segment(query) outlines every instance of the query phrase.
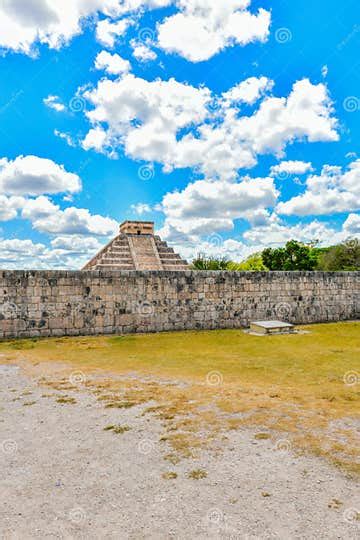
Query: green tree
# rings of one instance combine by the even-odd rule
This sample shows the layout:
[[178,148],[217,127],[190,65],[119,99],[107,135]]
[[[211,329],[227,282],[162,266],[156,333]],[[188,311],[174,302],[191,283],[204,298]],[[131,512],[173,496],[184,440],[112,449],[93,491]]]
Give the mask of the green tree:
[[262,253],[262,259],[265,266],[272,271],[297,271],[304,270],[309,271],[314,270],[317,264],[317,259],[313,245],[307,245],[292,239],[291,241],[287,242],[286,247],[276,249],[270,248],[265,249]]
[[265,265],[263,261],[261,253],[255,253],[240,263],[232,262],[229,263],[229,270],[236,271],[266,271],[269,269]]
[[213,257],[206,257],[205,255],[199,254],[196,259],[193,260],[192,265],[192,269],[197,270],[211,270],[215,271],[228,270],[229,264],[230,264],[226,257],[219,258]]
[[360,271],[360,243],[358,239],[353,239],[329,248],[320,254],[317,269],[325,271]]

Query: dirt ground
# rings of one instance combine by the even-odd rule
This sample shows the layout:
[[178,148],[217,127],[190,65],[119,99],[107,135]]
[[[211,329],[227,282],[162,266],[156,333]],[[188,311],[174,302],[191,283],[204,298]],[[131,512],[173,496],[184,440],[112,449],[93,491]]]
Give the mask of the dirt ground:
[[[57,399],[62,393],[44,389],[36,378],[26,375],[18,366],[0,366],[0,538],[9,539],[57,538],[66,539],[223,539],[227,540],[286,539],[356,539],[360,537],[360,495],[359,484],[319,458],[294,455],[284,442],[274,447],[272,440],[256,440],[251,430],[229,431],[220,452],[202,451],[197,459],[184,459],[174,465],[164,460],[164,443],[160,443],[161,425],[157,418],[141,414],[146,406],[138,406],[127,409],[107,409],[90,393],[85,391],[67,392],[77,403],[59,403]],[[123,433],[103,429],[110,425],[126,427]]]

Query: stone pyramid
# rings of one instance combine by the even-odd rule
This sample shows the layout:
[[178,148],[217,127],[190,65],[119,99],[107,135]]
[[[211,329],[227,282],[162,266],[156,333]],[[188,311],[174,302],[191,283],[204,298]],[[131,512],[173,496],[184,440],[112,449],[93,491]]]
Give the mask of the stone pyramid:
[[92,259],[86,264],[83,270],[147,270],[170,271],[183,271],[189,269],[188,263],[184,260],[158,236],[154,235],[154,222],[132,221],[125,221],[120,226],[120,233]]

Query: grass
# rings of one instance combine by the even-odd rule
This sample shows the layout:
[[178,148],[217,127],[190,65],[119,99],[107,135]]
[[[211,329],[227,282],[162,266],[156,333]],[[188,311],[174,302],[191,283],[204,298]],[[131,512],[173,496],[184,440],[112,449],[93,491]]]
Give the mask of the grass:
[[118,425],[109,425],[104,428],[104,431],[111,431],[116,434],[122,434],[130,430],[131,429],[129,426],[125,425],[124,426]]
[[[105,408],[120,408],[118,409],[125,408],[130,408],[137,404],[136,403],[127,401],[109,401],[105,406]],[[106,397],[105,399],[102,401],[106,401]]]
[[190,471],[188,474],[188,478],[198,480],[203,479],[207,477],[207,473],[205,470],[201,469],[197,469]]
[[166,480],[170,480],[175,479],[179,476],[178,475],[176,472],[166,472],[162,474],[162,478]]
[[58,397],[56,400],[57,403],[62,404],[76,404],[76,399],[72,397],[64,396],[62,397]]
[[[143,414],[158,418],[164,429],[161,439],[167,460],[176,463],[179,458],[194,456],[203,448],[215,445],[230,430],[249,428],[254,429],[256,439],[272,438],[275,449],[277,441],[284,439],[294,451],[309,452],[322,457],[349,471],[360,472],[355,424],[359,411],[360,392],[359,384],[345,385],[346,373],[360,373],[360,322],[313,325],[306,327],[309,333],[264,337],[251,336],[239,330],[167,333],[118,337],[91,337],[27,340],[0,343],[0,351],[8,362],[20,363],[23,359],[40,371],[42,365],[49,371],[49,361],[69,364],[69,370],[79,370],[88,375],[85,385],[107,408],[127,408],[135,405],[150,403]],[[51,380],[46,376],[43,383],[57,390],[73,389],[67,376],[62,379]],[[100,373],[111,372],[122,377],[121,384],[110,377],[94,381],[90,379],[93,372]]]
[[343,507],[343,502],[342,502],[337,499],[333,499],[328,503],[328,507],[334,509],[340,509],[342,505]]
[[261,433],[256,433],[254,437],[257,440],[266,440],[271,438],[271,435],[268,433],[263,433],[259,432]]

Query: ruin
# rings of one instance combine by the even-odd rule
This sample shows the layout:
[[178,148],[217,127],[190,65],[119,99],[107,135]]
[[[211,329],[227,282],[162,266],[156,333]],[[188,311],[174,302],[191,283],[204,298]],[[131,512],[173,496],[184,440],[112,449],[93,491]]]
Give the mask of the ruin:
[[0,339],[59,336],[112,334],[190,330],[206,330],[228,328],[249,328],[251,321],[266,321],[281,318],[292,324],[308,324],[322,322],[357,320],[360,316],[360,272],[231,272],[201,271],[77,271],[26,271],[0,270]]
[[129,270],[134,270],[141,271],[145,270],[160,271],[183,271],[189,269],[188,263],[184,260],[158,236],[154,232],[154,222],[142,221],[125,221],[120,226],[119,234],[110,242],[84,266],[83,270],[102,270],[106,271]]

